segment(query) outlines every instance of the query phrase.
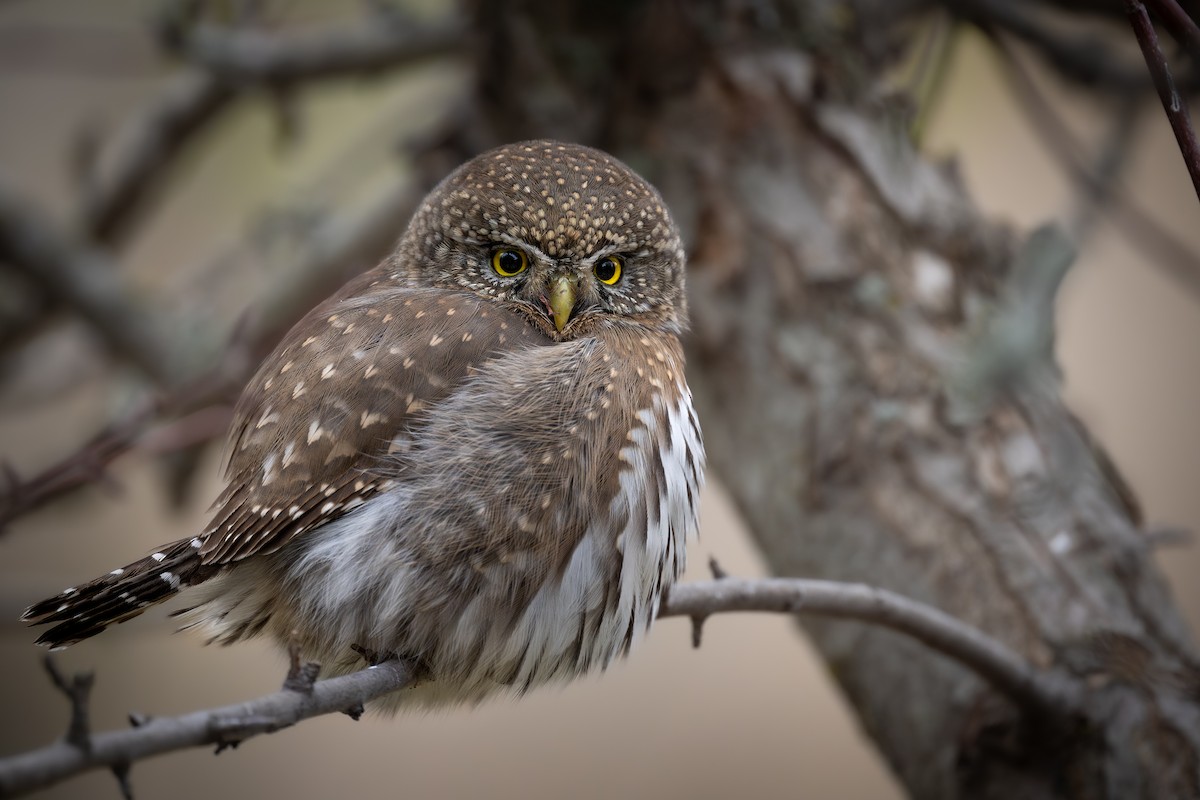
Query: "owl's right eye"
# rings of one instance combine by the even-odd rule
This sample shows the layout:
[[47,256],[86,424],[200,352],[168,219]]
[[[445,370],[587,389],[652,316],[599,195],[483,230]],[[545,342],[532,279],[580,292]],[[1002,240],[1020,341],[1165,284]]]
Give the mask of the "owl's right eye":
[[492,255],[491,264],[495,272],[502,277],[513,277],[525,271],[528,265],[528,260],[526,254],[520,250],[510,249],[499,249]]

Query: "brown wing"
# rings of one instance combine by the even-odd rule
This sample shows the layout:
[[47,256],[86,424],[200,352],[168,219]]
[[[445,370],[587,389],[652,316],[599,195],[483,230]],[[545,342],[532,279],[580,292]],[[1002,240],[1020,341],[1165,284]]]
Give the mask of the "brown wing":
[[226,488],[215,504],[213,519],[201,538],[200,554],[204,564],[222,564],[277,550],[292,538],[339,517],[399,478],[400,454],[423,410],[443,399],[481,364],[499,353],[551,342],[520,316],[472,295],[447,290],[399,288],[367,275],[320,306],[294,327],[258,372],[240,399],[229,442]]

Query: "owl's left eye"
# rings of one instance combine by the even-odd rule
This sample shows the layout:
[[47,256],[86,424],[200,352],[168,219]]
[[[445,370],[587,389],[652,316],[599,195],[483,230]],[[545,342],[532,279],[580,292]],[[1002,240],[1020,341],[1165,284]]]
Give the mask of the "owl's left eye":
[[594,273],[597,279],[607,285],[615,285],[619,280],[621,276],[623,267],[623,259],[619,256],[614,255],[603,258],[594,265]]

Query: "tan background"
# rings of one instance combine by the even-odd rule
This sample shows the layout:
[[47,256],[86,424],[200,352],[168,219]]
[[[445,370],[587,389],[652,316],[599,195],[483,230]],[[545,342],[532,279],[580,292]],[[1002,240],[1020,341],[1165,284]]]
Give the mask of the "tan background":
[[[355,723],[342,716],[319,719],[214,758],[205,750],[172,755],[136,766],[132,777],[140,798],[285,797],[722,797],[897,798],[894,781],[855,727],[826,672],[784,618],[732,615],[709,621],[703,649],[692,651],[686,621],[663,622],[636,657],[600,677],[467,711]],[[150,232],[136,241],[125,259],[131,279],[182,304],[181,313],[231,324],[264,284],[229,263],[216,287],[189,282],[189,276],[246,232],[245,219],[265,207],[353,203],[400,174],[387,165],[399,132],[426,128],[460,84],[462,75],[448,64],[434,64],[394,81],[321,87],[300,101],[307,136],[291,149],[278,149],[271,117],[259,103],[243,106],[188,158],[170,201],[155,210]],[[1135,248],[1106,226],[1090,241],[1063,291],[1059,348],[1071,403],[1112,454],[1143,500],[1150,523],[1200,530],[1200,303],[1142,259]],[[151,93],[165,72],[142,33],[143,3],[41,1],[0,4],[0,171],[59,214],[68,212],[73,194],[67,155],[81,123],[103,119],[110,131]],[[67,707],[44,679],[30,633],[12,621],[30,601],[137,557],[158,543],[195,532],[218,485],[213,453],[195,498],[179,513],[168,508],[152,462],[126,458],[114,473],[120,492],[89,491],[18,523],[0,542],[0,755],[41,744],[63,731]],[[98,728],[123,726],[126,712],[177,713],[250,697],[277,688],[284,670],[281,657],[262,644],[206,649],[191,637],[167,635],[171,624],[156,612],[63,654],[65,666],[98,670],[93,717]],[[1070,189],[1003,89],[989,54],[973,39],[961,50],[928,144],[938,155],[956,154],[972,193],[986,210],[1025,228],[1062,215],[1071,205]],[[25,368],[5,375],[0,398],[0,454],[26,474],[60,457],[129,400],[121,391],[91,378],[95,363],[77,332],[47,338]],[[1200,208],[1159,110],[1148,108],[1127,178],[1134,193],[1154,214],[1200,249]],[[717,489],[706,494],[702,540],[692,548],[694,578],[711,553],[735,574],[761,575],[763,569]],[[1193,547],[1164,552],[1161,559],[1194,626],[1200,621],[1199,554]],[[48,798],[116,797],[110,776],[94,775],[60,786]],[[1103,128],[1095,109],[1081,103],[1070,115],[1079,133],[1092,137]],[[46,387],[69,379],[77,387],[50,403]]]

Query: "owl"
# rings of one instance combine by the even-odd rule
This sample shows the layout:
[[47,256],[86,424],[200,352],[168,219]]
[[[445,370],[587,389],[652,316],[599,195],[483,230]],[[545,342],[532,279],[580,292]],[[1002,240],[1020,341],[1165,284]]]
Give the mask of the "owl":
[[78,642],[182,592],[181,622],[221,644],[267,635],[340,674],[360,668],[363,656],[403,659],[420,667],[422,682],[381,700],[382,710],[469,702],[603,669],[638,643],[654,619],[662,596],[684,570],[687,540],[695,535],[705,461],[701,433],[685,378],[680,336],[686,327],[685,258],[679,233],[657,191],[617,159],[594,148],[532,140],[488,151],[455,170],[424,199],[392,255],[307,314],[266,359],[239,400],[227,447],[226,485],[200,535],[168,544],[140,560],[32,606],[23,619],[52,626],[37,641],[58,649]]

